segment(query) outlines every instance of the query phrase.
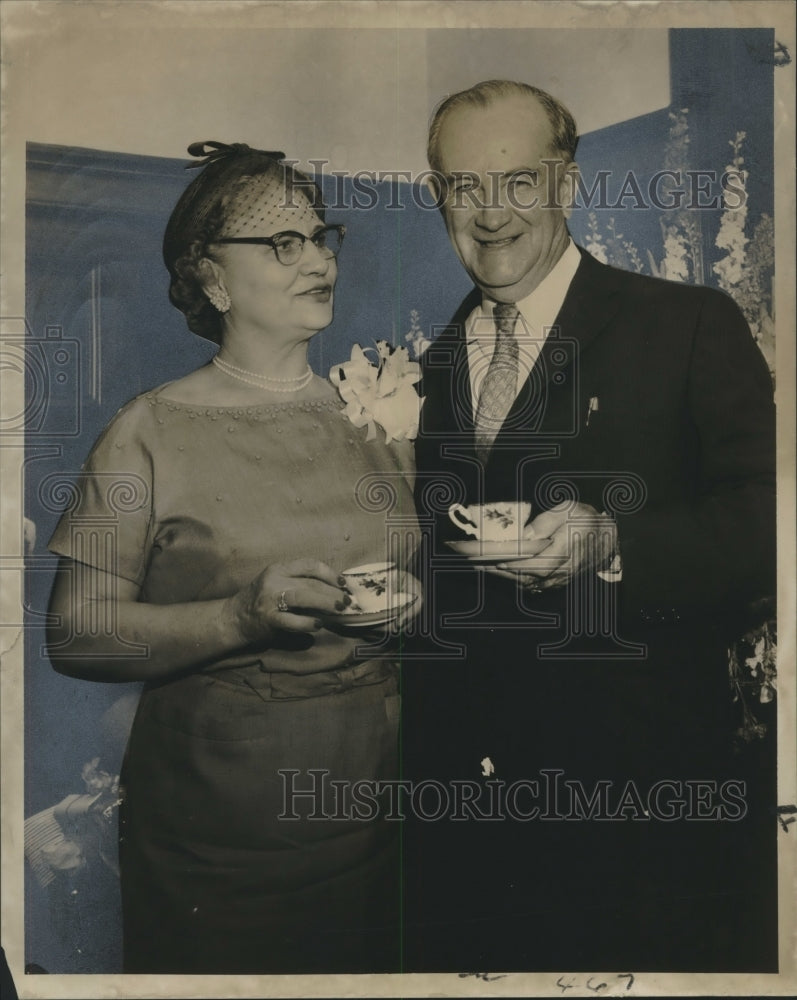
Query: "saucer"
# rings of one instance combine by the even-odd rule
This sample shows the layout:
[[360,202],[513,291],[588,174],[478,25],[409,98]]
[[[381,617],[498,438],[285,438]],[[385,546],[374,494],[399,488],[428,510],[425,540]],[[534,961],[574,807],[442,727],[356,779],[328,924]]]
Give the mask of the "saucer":
[[456,554],[464,556],[469,562],[488,565],[527,559],[537,554],[546,548],[550,543],[550,538],[529,538],[519,541],[515,539],[506,542],[484,541],[473,539],[458,541],[446,541],[446,545],[453,550]]
[[318,616],[326,623],[344,626],[350,628],[360,628],[388,624],[396,619],[403,611],[416,602],[418,595],[408,594],[396,594],[398,603],[391,607],[371,612],[363,612],[355,610],[349,610],[339,613],[322,614]]

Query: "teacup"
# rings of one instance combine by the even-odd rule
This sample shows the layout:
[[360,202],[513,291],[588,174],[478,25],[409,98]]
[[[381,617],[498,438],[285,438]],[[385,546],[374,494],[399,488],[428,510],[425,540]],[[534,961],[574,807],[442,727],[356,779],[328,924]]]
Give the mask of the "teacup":
[[382,611],[392,606],[398,593],[398,572],[394,563],[372,563],[349,568],[342,572],[346,588],[352,597],[352,610],[367,613]]
[[524,527],[531,513],[531,504],[526,502],[507,502],[465,505],[453,504],[448,511],[450,519],[463,531],[481,541],[494,542],[505,542],[521,540]]

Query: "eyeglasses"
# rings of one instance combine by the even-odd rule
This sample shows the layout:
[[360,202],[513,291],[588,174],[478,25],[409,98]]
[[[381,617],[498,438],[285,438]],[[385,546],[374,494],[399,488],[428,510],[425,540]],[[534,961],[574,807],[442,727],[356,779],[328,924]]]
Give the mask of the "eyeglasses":
[[247,244],[268,246],[273,249],[277,259],[281,264],[289,266],[298,262],[302,255],[306,241],[310,240],[324,258],[335,258],[341,248],[346,231],[345,224],[324,226],[309,236],[293,231],[283,231],[268,237],[259,237],[217,238],[211,242],[218,244]]

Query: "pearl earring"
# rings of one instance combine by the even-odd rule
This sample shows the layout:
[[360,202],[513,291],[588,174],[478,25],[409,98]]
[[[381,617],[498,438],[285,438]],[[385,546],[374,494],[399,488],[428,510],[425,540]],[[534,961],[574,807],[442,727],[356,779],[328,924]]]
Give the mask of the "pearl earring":
[[224,288],[219,286],[211,289],[206,289],[206,295],[213,306],[222,314],[228,312],[231,306],[231,302],[229,294]]

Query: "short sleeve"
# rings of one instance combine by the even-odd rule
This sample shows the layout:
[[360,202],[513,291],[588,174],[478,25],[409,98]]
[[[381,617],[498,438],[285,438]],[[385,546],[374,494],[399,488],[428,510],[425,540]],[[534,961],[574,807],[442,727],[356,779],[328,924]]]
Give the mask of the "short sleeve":
[[49,542],[49,551],[138,584],[143,582],[149,560],[153,537],[152,474],[151,452],[145,441],[149,407],[137,398],[122,408],[111,421],[95,444],[75,484],[69,487],[68,504]]

